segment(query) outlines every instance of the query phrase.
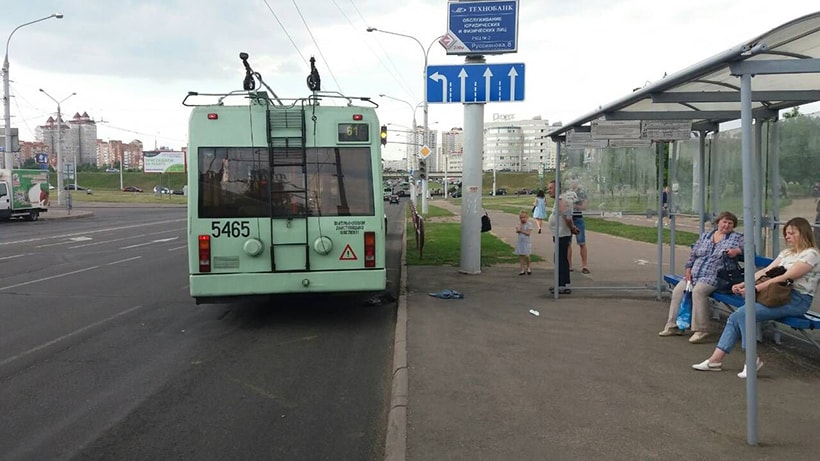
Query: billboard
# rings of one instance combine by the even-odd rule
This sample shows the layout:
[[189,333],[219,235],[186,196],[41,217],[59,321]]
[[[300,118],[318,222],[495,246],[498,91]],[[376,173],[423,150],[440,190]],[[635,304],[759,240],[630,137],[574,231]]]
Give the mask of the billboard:
[[186,169],[185,154],[183,151],[144,151],[144,173],[185,173]]

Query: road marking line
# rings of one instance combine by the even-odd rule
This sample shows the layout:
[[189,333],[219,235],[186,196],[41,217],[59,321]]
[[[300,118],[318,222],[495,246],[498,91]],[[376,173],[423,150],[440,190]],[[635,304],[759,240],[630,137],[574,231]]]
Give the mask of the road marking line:
[[97,269],[103,266],[109,266],[131,261],[142,258],[141,256],[131,258],[107,263],[103,265],[98,265],[65,273],[30,281],[20,283],[3,287],[0,287],[0,291],[3,291],[40,282],[59,278],[84,272]]
[[16,360],[46,348],[82,333],[88,330],[108,322],[142,308],[144,306],[136,306],[129,309],[81,328],[52,340],[0,361],[0,366],[4,366]]
[[173,220],[169,220],[138,224],[106,228],[89,231],[76,232],[72,233],[53,236],[49,237],[35,238],[20,240],[0,242],[0,246],[50,240],[62,238],[69,238],[74,236],[106,232],[141,227],[187,221],[187,219],[175,219]]

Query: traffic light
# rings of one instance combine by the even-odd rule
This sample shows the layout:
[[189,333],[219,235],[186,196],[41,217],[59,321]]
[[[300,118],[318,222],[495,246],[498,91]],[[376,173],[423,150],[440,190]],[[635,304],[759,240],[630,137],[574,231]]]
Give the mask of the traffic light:
[[427,175],[426,160],[422,159],[420,160],[419,161],[419,166],[418,171],[419,169],[419,175],[420,179],[425,180],[427,179]]
[[386,124],[381,126],[380,135],[380,141],[382,146],[385,146],[387,143],[387,128]]

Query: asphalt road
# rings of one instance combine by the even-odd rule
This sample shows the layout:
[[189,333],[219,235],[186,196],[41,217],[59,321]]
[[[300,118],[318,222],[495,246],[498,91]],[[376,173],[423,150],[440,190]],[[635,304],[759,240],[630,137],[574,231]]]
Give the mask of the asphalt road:
[[[282,297],[225,305],[194,305],[187,290],[184,208],[148,208],[98,207],[89,218],[0,224],[0,453],[2,460],[85,459],[306,459],[379,459],[383,458],[396,308],[395,301],[373,305],[366,297]],[[391,287],[398,284],[402,207],[389,207],[389,256]]]

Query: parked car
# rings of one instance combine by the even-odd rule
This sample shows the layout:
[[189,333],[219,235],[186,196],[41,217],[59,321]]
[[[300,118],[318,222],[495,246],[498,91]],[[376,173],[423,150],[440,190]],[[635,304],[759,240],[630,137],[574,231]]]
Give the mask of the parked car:
[[400,203],[398,195],[391,195],[389,198],[389,204],[398,204]]
[[153,192],[157,194],[170,194],[171,192],[172,191],[168,188],[157,185],[153,187]]
[[126,186],[122,189],[124,193],[125,192],[143,192],[143,189],[140,188],[135,186]]
[[64,190],[74,190],[83,191],[87,189],[84,187],[70,183],[71,184],[67,184],[64,186]]

